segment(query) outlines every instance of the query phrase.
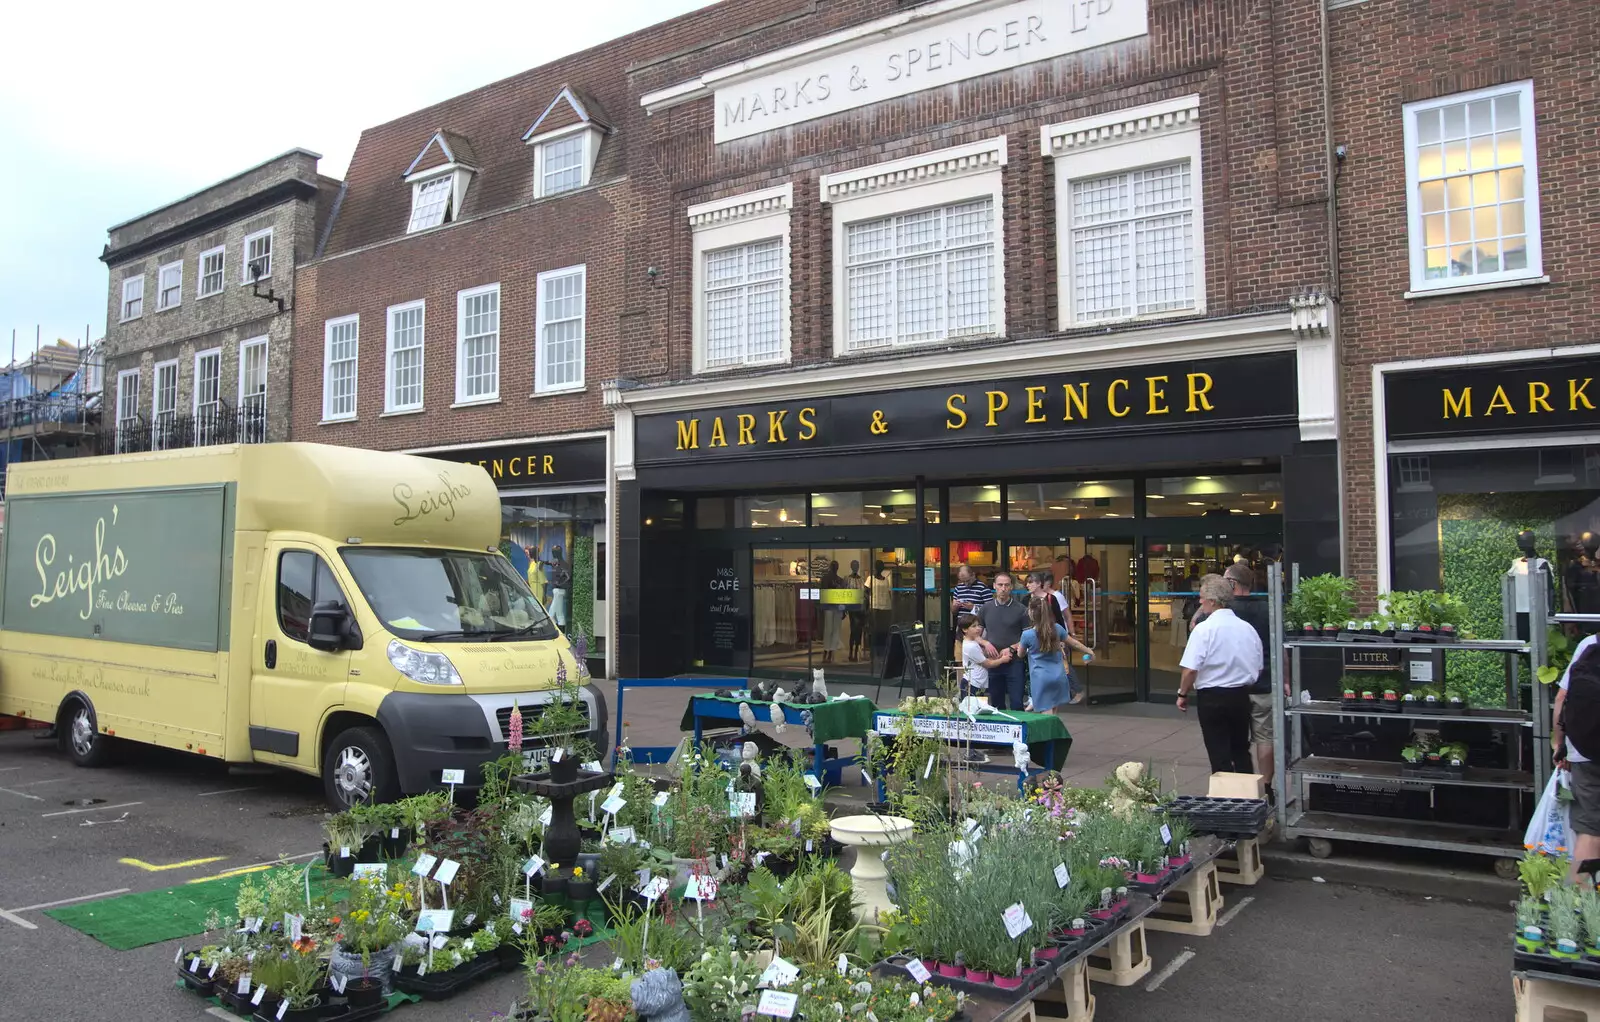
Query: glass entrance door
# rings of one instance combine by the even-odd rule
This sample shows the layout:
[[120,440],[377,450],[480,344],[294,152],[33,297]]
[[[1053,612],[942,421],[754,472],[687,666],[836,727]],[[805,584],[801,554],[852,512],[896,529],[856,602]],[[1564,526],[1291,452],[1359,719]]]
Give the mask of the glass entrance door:
[[824,668],[828,678],[865,680],[875,678],[885,652],[891,625],[916,620],[919,589],[914,555],[904,547],[838,546],[753,547],[752,551],[752,672],[758,676],[807,677],[813,668]]
[[1034,571],[1048,571],[1055,589],[1069,596],[1071,633],[1095,651],[1095,660],[1087,665],[1076,659],[1072,669],[1083,682],[1089,699],[1098,702],[1128,701],[1137,698],[1139,663],[1136,622],[1141,605],[1133,541],[1125,539],[1105,539],[1094,537],[1069,537],[1046,543],[1008,543],[1007,559],[1020,590],[1025,590],[1026,577]]
[[1149,542],[1146,549],[1145,586],[1148,594],[1149,699],[1175,698],[1181,677],[1180,660],[1197,610],[1199,580],[1206,574],[1221,574],[1235,562],[1247,563],[1258,575],[1257,592],[1265,589],[1266,557],[1275,548],[1272,540],[1260,538],[1211,536],[1198,539]]

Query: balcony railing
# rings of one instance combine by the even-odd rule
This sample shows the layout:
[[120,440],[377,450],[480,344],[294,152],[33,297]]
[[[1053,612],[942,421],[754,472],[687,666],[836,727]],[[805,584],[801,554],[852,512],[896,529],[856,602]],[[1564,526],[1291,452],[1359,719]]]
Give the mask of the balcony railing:
[[100,451],[107,453],[130,453],[240,443],[264,443],[267,437],[265,407],[259,402],[247,401],[246,406],[236,411],[219,402],[199,407],[193,415],[161,414],[153,424],[142,415],[119,419],[114,429],[101,434]]

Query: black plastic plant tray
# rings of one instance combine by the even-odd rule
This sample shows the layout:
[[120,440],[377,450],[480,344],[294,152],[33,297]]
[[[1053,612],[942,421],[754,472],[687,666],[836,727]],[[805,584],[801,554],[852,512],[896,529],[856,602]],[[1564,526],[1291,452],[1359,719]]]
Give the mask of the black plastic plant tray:
[[1431,765],[1406,763],[1401,766],[1401,772],[1403,776],[1422,778],[1447,779],[1459,779],[1463,777],[1465,772],[1465,766],[1457,767],[1445,765]]
[[418,976],[414,969],[395,974],[394,987],[406,993],[418,995],[426,1000],[440,1000],[448,998],[498,968],[498,958],[483,956],[451,971]]
[[[939,975],[937,970],[930,970],[930,983],[978,996],[1005,997],[1010,996],[1020,999],[1032,999],[1027,996],[1036,989],[1054,978],[1059,959],[1055,962],[1046,962],[1025,978],[1022,984],[1016,988],[1006,989],[992,983],[980,983]],[[904,963],[911,960],[903,955],[877,962],[868,970],[874,974],[885,975],[915,983]]]
[[1517,948],[1513,952],[1514,963],[1517,968],[1528,971],[1562,975],[1573,975],[1574,960],[1557,958],[1546,951],[1530,952]]

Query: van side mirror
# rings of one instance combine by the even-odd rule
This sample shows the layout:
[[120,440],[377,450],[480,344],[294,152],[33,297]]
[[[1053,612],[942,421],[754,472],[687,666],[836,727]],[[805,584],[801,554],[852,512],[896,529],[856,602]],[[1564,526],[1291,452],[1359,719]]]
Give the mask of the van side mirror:
[[337,602],[319,602],[313,608],[310,615],[308,631],[308,644],[314,648],[326,652],[333,652],[345,648],[350,631],[351,619],[347,608]]

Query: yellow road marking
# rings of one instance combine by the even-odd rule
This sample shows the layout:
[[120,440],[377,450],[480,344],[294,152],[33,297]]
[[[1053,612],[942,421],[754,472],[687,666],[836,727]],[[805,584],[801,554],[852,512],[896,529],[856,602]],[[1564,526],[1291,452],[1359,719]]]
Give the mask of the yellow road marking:
[[221,879],[229,878],[246,874],[264,871],[272,868],[272,864],[264,864],[236,869],[210,876],[193,879],[186,881],[187,884],[196,884]]
[[136,858],[122,858],[118,860],[121,864],[133,866],[151,872],[157,872],[203,865],[223,860],[225,857],[218,856],[192,859],[164,865],[157,865],[148,863]]

